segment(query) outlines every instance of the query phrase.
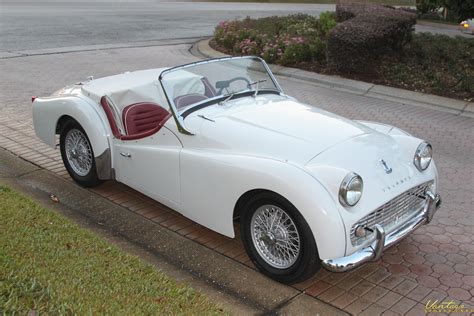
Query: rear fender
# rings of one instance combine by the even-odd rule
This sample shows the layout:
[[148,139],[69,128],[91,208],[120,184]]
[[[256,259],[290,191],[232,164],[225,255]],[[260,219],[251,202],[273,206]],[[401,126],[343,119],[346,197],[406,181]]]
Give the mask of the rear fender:
[[56,148],[56,132],[60,120],[69,117],[73,119],[79,123],[85,131],[91,143],[95,158],[98,177],[103,180],[112,178],[112,172],[111,155],[108,137],[110,134],[103,118],[103,114],[98,107],[81,98],[72,96],[56,98],[36,98],[33,104],[33,120],[36,136],[52,148]]

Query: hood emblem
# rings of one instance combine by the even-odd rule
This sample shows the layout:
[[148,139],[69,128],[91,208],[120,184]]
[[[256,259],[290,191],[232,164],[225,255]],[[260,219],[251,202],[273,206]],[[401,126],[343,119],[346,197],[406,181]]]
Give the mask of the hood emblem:
[[381,158],[380,163],[381,163],[383,168],[385,169],[383,170],[387,173],[385,174],[390,174],[392,172],[392,168],[388,166],[388,164],[382,159]]

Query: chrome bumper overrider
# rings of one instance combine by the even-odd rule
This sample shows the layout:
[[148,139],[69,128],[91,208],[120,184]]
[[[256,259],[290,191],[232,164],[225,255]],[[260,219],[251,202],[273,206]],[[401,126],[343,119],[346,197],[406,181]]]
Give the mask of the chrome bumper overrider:
[[437,209],[441,203],[441,199],[439,195],[428,191],[425,196],[426,200],[423,210],[396,230],[387,235],[386,234],[382,226],[377,224],[373,228],[375,232],[375,239],[371,245],[360,250],[348,256],[335,259],[322,260],[323,267],[332,272],[345,272],[355,268],[368,261],[374,261],[379,259],[384,250],[399,242],[402,239],[420,226],[429,223]]

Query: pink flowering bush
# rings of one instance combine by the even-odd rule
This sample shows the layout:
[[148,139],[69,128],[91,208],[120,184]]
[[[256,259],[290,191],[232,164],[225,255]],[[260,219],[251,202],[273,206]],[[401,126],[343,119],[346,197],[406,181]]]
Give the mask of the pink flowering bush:
[[334,13],[325,12],[319,18],[302,14],[283,17],[272,17],[257,19],[252,19],[248,17],[240,21],[224,21],[219,23],[214,32],[213,45],[217,48],[228,53],[235,55],[256,55],[264,58],[267,62],[287,65],[296,64],[303,62],[313,62],[326,63],[326,45],[328,33],[336,24]]

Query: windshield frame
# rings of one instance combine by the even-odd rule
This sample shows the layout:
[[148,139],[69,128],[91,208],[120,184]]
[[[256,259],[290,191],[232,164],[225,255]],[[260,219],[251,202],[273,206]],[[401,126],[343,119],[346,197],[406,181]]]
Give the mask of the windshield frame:
[[[263,59],[257,56],[242,56],[236,57],[230,56],[228,57],[216,58],[200,61],[185,64],[165,69],[160,74],[158,78],[163,93],[177,125],[179,132],[189,135],[195,135],[184,126],[184,118],[195,111],[216,103],[228,97],[228,95],[221,95],[195,103],[180,114],[179,113],[173,102],[171,102],[163,83],[163,77],[168,73],[177,70],[185,69],[190,67],[227,60],[244,59],[252,59],[261,62],[277,90],[269,89],[259,89],[259,93],[272,93],[281,95],[285,95],[282,89],[269,67]],[[249,94],[247,93],[255,91],[251,89],[247,89],[235,93],[235,96]]]

